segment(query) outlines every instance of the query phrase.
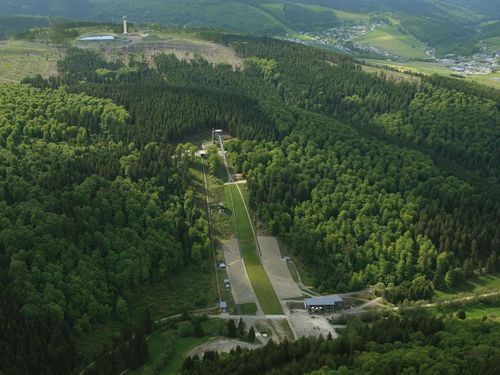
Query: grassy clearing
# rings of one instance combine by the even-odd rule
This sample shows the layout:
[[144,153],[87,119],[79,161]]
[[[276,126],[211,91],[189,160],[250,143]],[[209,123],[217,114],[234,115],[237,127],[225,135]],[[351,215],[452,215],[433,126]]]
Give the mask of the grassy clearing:
[[231,201],[225,203],[234,210],[238,234],[248,275],[258,299],[265,314],[282,314],[283,312],[277,296],[267,275],[257,253],[256,241],[252,229],[250,219],[244,205],[243,199],[236,185],[226,185],[226,186],[233,198],[234,206],[233,208]]
[[[427,75],[438,74],[449,77],[452,72],[445,65],[435,62],[408,62],[400,63],[368,59],[366,62],[373,65],[384,66],[388,66],[396,68],[402,72],[407,71],[425,74]],[[497,72],[489,74],[475,74],[466,76],[465,80],[481,84],[495,88],[500,89],[500,72]]]
[[[159,29],[155,28],[147,34],[131,31],[128,37],[132,42],[124,45],[121,41],[89,42],[82,42],[77,39],[73,41],[73,44],[81,48],[91,49],[103,53],[108,60],[119,60],[125,63],[129,63],[129,55],[134,55],[137,60],[145,59],[145,61],[152,62],[153,56],[160,53],[174,54],[178,59],[193,59],[197,56],[201,56],[208,61],[215,64],[224,63],[237,67],[243,67],[243,59],[237,56],[235,52],[229,47],[203,40],[198,38],[195,31],[186,31],[171,29]],[[101,28],[90,28],[78,29],[81,36],[96,35],[116,35],[112,29],[100,27]]]
[[267,236],[271,235],[268,230],[266,224],[262,222],[260,218],[250,209],[249,198],[249,193],[247,183],[243,184],[239,184],[239,189],[247,207],[249,208],[248,213],[250,215],[250,219],[253,224],[254,228],[255,234],[259,236]]
[[429,74],[437,74],[448,75],[452,72],[443,65],[439,63],[433,62],[408,62],[400,63],[385,61],[367,59],[366,62],[367,62],[373,65],[383,66],[387,66],[395,68],[401,71],[406,71],[418,73]]
[[356,13],[323,6],[308,4],[300,4],[305,8],[318,12],[333,12],[339,20],[345,23],[361,23],[369,20],[370,15],[366,14]]
[[467,76],[465,79],[471,81],[491,87],[498,89],[500,89],[500,72],[493,72],[495,73],[487,74],[476,74]]
[[389,79],[397,81],[401,81],[420,82],[420,78],[418,77],[403,73],[403,72],[389,70],[378,67],[373,66],[361,65],[361,68],[366,72],[370,73],[374,73],[378,75],[382,73]]
[[[225,322],[221,320],[214,320],[203,321],[202,325],[204,333],[205,333],[203,337],[177,337],[175,343],[175,347],[173,355],[164,368],[158,374],[165,375],[175,374],[182,368],[182,364],[187,353],[192,349],[218,336],[221,328]],[[165,343],[162,335],[162,331],[159,330],[152,334],[148,341],[149,358],[145,365],[138,369],[133,371],[127,371],[126,375],[137,375],[142,374],[145,367],[152,364],[165,350]]]
[[488,38],[478,43],[478,46],[487,48],[488,50],[493,52],[498,51],[500,51],[500,36],[496,36],[494,37]]
[[369,16],[368,14],[364,14],[351,12],[335,9],[334,8],[334,13],[335,13],[338,19],[345,23],[360,23],[365,22],[369,20]]
[[244,303],[246,304],[241,304],[239,305],[240,309],[240,314],[243,315],[256,315],[257,309],[257,307],[255,303]]
[[315,285],[315,281],[314,279],[311,275],[304,267],[300,260],[299,261],[296,257],[293,261],[300,275],[303,284],[309,288],[313,290],[315,290],[314,283]]
[[500,290],[500,275],[477,275],[472,278],[467,280],[457,287],[453,289],[442,291],[436,290],[434,296],[433,300],[437,302],[470,296],[477,295]]
[[56,74],[56,62],[62,56],[62,52],[54,48],[38,42],[32,42],[12,40],[8,40],[0,43],[0,82],[17,82],[27,76],[32,76],[38,74],[46,77],[50,74]]
[[482,295],[475,297],[470,297],[467,299],[449,300],[445,302],[439,303],[433,306],[433,310],[441,314],[455,315],[458,311],[463,310],[466,314],[466,319],[491,319],[500,321],[500,295],[496,294],[497,295]]
[[208,320],[202,324],[205,335],[201,338],[189,337],[180,337],[176,340],[174,354],[173,356],[166,366],[160,373],[160,375],[166,375],[175,374],[182,368],[182,364],[187,353],[192,349],[218,336],[220,331],[220,327],[225,323],[221,320]]
[[481,303],[476,303],[459,307],[449,307],[437,310],[438,312],[448,314],[455,314],[459,310],[463,310],[466,314],[466,319],[481,319],[484,317],[495,320],[500,321],[500,306],[493,306],[485,304],[480,302]]
[[418,58],[424,59],[429,57],[425,53],[425,45],[409,34],[403,34],[396,25],[390,25],[383,28],[377,29],[357,38],[356,41],[362,44],[372,44],[395,55],[411,58]]

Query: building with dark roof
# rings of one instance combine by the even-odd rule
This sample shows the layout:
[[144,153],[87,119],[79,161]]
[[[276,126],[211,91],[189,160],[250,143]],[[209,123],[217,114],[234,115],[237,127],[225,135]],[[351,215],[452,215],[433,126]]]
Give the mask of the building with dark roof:
[[336,311],[342,309],[344,306],[344,302],[342,298],[336,294],[332,296],[318,297],[308,298],[304,299],[304,306],[308,311],[316,313]]

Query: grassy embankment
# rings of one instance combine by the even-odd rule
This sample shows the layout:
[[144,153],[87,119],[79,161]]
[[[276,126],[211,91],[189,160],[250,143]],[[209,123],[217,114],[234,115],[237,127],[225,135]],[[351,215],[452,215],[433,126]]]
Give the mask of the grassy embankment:
[[[226,201],[226,205],[235,211],[234,212],[238,234],[248,275],[261,306],[265,314],[282,314],[283,312],[277,296],[267,275],[257,253],[256,240],[252,229],[250,220],[241,195],[236,185],[226,185],[226,189],[230,192],[225,197],[232,196],[232,200]],[[231,206],[234,201],[234,207]]]
[[[166,366],[159,372],[159,375],[166,375],[175,374],[182,368],[182,364],[187,353],[192,349],[202,344],[219,336],[219,334],[221,327],[225,322],[221,320],[209,320],[202,323],[202,327],[204,332],[204,337],[181,337],[177,336],[175,340],[175,344],[172,357],[168,359]],[[127,371],[126,375],[137,375],[142,374],[144,368],[151,365],[166,349],[165,341],[160,330],[159,330],[152,334],[148,340],[149,358],[145,365],[138,369],[133,371]]]
[[499,275],[477,275],[472,278],[465,281],[455,288],[444,291],[436,291],[433,299],[436,304],[434,308],[438,313],[454,314],[459,310],[463,310],[466,314],[467,319],[481,319],[485,317],[491,319],[500,320],[500,283],[500,279]]
[[443,291],[436,291],[433,300],[436,302],[444,301],[452,299],[474,296],[491,292],[500,291],[500,275],[477,275],[465,281],[455,288]]

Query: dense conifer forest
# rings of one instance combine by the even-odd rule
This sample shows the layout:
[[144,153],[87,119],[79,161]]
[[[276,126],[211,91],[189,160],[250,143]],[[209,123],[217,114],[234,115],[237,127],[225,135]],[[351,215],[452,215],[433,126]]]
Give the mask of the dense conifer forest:
[[[227,144],[233,168],[248,180],[249,203],[268,230],[290,242],[294,253],[314,275],[316,286],[323,291],[348,291],[383,282],[386,298],[395,303],[429,298],[435,289],[453,286],[476,271],[493,273],[498,270],[500,204],[498,200],[500,167],[498,140],[500,122],[498,92],[433,76],[410,83],[364,72],[350,57],[277,40],[204,32],[198,36],[228,45],[246,62],[243,69],[211,64],[201,58],[181,61],[172,55],[157,55],[152,66],[138,59],[126,66],[119,61],[108,61],[95,52],[72,48],[59,64],[59,76],[44,80],[39,76],[25,79],[23,85],[0,85],[1,222],[0,227],[0,331],[4,337],[0,359],[7,373],[71,373],[80,367],[73,340],[97,324],[115,320],[130,329],[117,341],[123,355],[113,373],[144,360],[144,340],[148,319],[132,325],[126,297],[137,287],[181,271],[183,266],[209,256],[208,227],[204,212],[194,205],[186,171],[192,153],[190,147],[172,145],[181,138],[219,126],[237,138]],[[353,326],[338,341],[307,339],[279,346],[269,345],[257,352],[238,351],[223,359],[209,353],[203,361],[187,360],[184,373],[255,373],[301,373],[329,366],[323,373],[367,373],[366,362],[373,369],[383,368],[386,373],[417,365],[432,374],[447,364],[457,371],[486,373],[498,363],[496,323],[463,323],[422,315],[389,316],[369,328]],[[417,350],[424,361],[395,361],[396,356],[412,357]],[[96,365],[106,369],[106,350]],[[470,336],[467,348],[454,343]],[[459,359],[465,353],[475,361]],[[267,361],[256,360],[265,353]]]

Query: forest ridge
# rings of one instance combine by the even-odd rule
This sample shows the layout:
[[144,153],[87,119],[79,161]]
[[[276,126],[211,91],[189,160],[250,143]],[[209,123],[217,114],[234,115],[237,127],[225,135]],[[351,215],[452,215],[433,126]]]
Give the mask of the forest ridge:
[[[367,73],[351,56],[276,39],[199,29],[194,37],[230,48],[242,62],[242,67],[211,63],[199,56],[181,60],[173,54],[159,53],[151,61],[134,54],[125,61],[103,56],[98,50],[69,46],[57,64],[57,75],[26,77],[22,83],[0,84],[0,292],[1,372],[8,374],[118,374],[127,369],[137,369],[148,360],[148,338],[163,316],[152,316],[148,303],[138,307],[135,303],[142,290],[156,283],[167,284],[190,268],[212,261],[210,220],[194,187],[192,167],[198,159],[197,148],[185,140],[217,128],[234,137],[226,146],[229,165],[246,179],[248,207],[268,233],[280,237],[311,276],[313,286],[318,293],[340,293],[373,288],[392,307],[374,318],[369,326],[354,318],[339,337],[305,338],[293,342],[271,343],[254,351],[238,349],[223,357],[213,352],[184,360],[181,371],[186,374],[235,373],[308,373],[319,374],[370,373],[490,373],[499,367],[499,322],[490,318],[467,320],[464,312],[455,318],[416,305],[482,275],[496,276],[499,269],[500,159],[498,148],[500,91],[448,77],[413,75],[411,80],[397,80],[384,73]],[[175,319],[165,322],[167,344],[172,346],[172,335],[203,335],[202,319],[180,303],[171,307]],[[99,343],[92,358],[82,352],[81,341],[104,326],[121,333]],[[212,308],[220,300],[209,297],[196,301],[197,308]],[[235,337],[236,326],[232,320],[219,331]],[[209,282],[201,292],[211,296]],[[498,295],[487,300],[498,306]]]

